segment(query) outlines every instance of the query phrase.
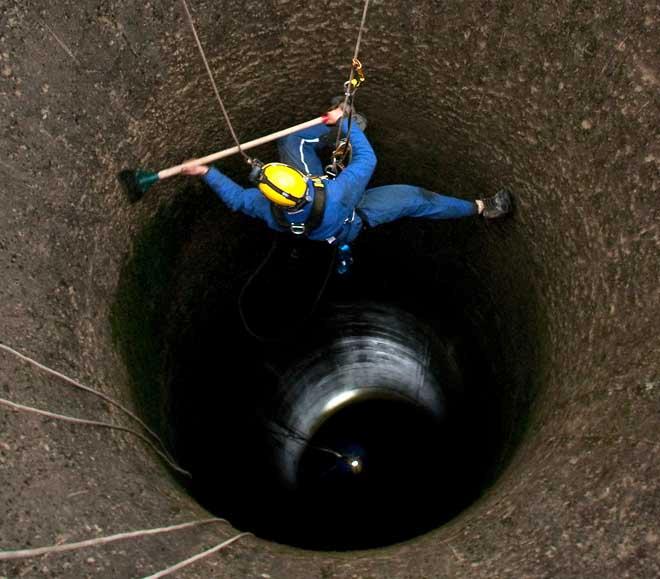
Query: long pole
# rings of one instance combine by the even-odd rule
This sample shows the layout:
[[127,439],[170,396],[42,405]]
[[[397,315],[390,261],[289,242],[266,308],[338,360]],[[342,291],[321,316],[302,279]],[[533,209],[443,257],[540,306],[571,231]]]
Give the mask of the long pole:
[[246,143],[211,154],[201,158],[191,160],[181,164],[164,169],[158,172],[158,180],[163,179],[177,175],[181,173],[182,169],[193,166],[204,165],[240,152],[280,138],[296,132],[322,124],[326,123],[329,118],[325,115],[311,120],[276,132],[253,140]]

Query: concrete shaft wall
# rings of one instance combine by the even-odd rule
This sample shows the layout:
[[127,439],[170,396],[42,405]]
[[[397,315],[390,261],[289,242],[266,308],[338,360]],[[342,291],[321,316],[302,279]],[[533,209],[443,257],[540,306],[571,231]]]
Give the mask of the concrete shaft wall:
[[[502,313],[502,347],[537,394],[525,435],[508,469],[483,499],[449,525],[406,544],[370,552],[340,555],[299,551],[249,537],[185,572],[180,576],[257,577],[655,577],[660,575],[659,427],[660,379],[659,140],[659,8],[655,2],[425,2],[373,2],[361,53],[369,79],[359,96],[380,161],[378,180],[415,183],[470,199],[508,185],[516,194],[517,214],[508,223],[476,226],[480,251],[471,258]],[[0,339],[130,404],[129,376],[112,342],[108,318],[121,267],[135,234],[154,212],[177,197],[177,183],[159,185],[142,202],[130,205],[114,180],[125,166],[161,167],[231,144],[178,3],[0,0],[0,268]],[[132,437],[13,412],[0,407],[0,549],[38,546],[207,517],[148,451]],[[199,29],[233,120],[244,140],[314,117],[341,87],[353,49],[361,7],[358,3],[236,2],[197,2]],[[235,533],[220,525],[0,566],[0,576],[140,576],[186,557]],[[0,396],[76,416],[123,421],[118,413],[0,353]],[[230,230],[237,217],[227,212],[218,227]],[[438,247],[451,242],[438,224]]]

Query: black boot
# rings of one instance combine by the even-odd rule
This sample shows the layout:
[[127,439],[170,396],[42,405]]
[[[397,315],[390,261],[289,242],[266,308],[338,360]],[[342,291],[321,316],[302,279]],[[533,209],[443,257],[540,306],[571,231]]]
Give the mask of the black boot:
[[484,208],[481,214],[488,219],[499,218],[511,212],[512,208],[512,202],[511,193],[507,190],[504,189],[499,191],[493,196],[483,199]]

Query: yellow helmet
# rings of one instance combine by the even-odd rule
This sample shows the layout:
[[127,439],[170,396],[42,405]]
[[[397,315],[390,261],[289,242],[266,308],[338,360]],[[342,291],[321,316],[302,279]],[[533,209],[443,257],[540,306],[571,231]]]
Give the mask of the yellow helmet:
[[281,163],[269,163],[263,166],[259,180],[258,187],[262,194],[269,200],[275,204],[284,207],[300,207],[307,199],[307,179],[300,171],[288,165]]

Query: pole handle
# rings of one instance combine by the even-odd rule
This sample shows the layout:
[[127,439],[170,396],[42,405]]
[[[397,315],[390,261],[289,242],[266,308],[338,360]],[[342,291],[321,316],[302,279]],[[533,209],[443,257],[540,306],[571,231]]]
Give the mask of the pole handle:
[[[183,168],[200,165],[205,165],[214,161],[230,156],[239,152],[239,147],[235,146],[206,156],[201,158],[191,160],[181,164],[164,169],[158,172],[158,179],[165,179],[180,174]],[[326,114],[311,120],[250,141],[241,145],[241,149],[246,150],[308,128],[327,123],[328,118]]]

